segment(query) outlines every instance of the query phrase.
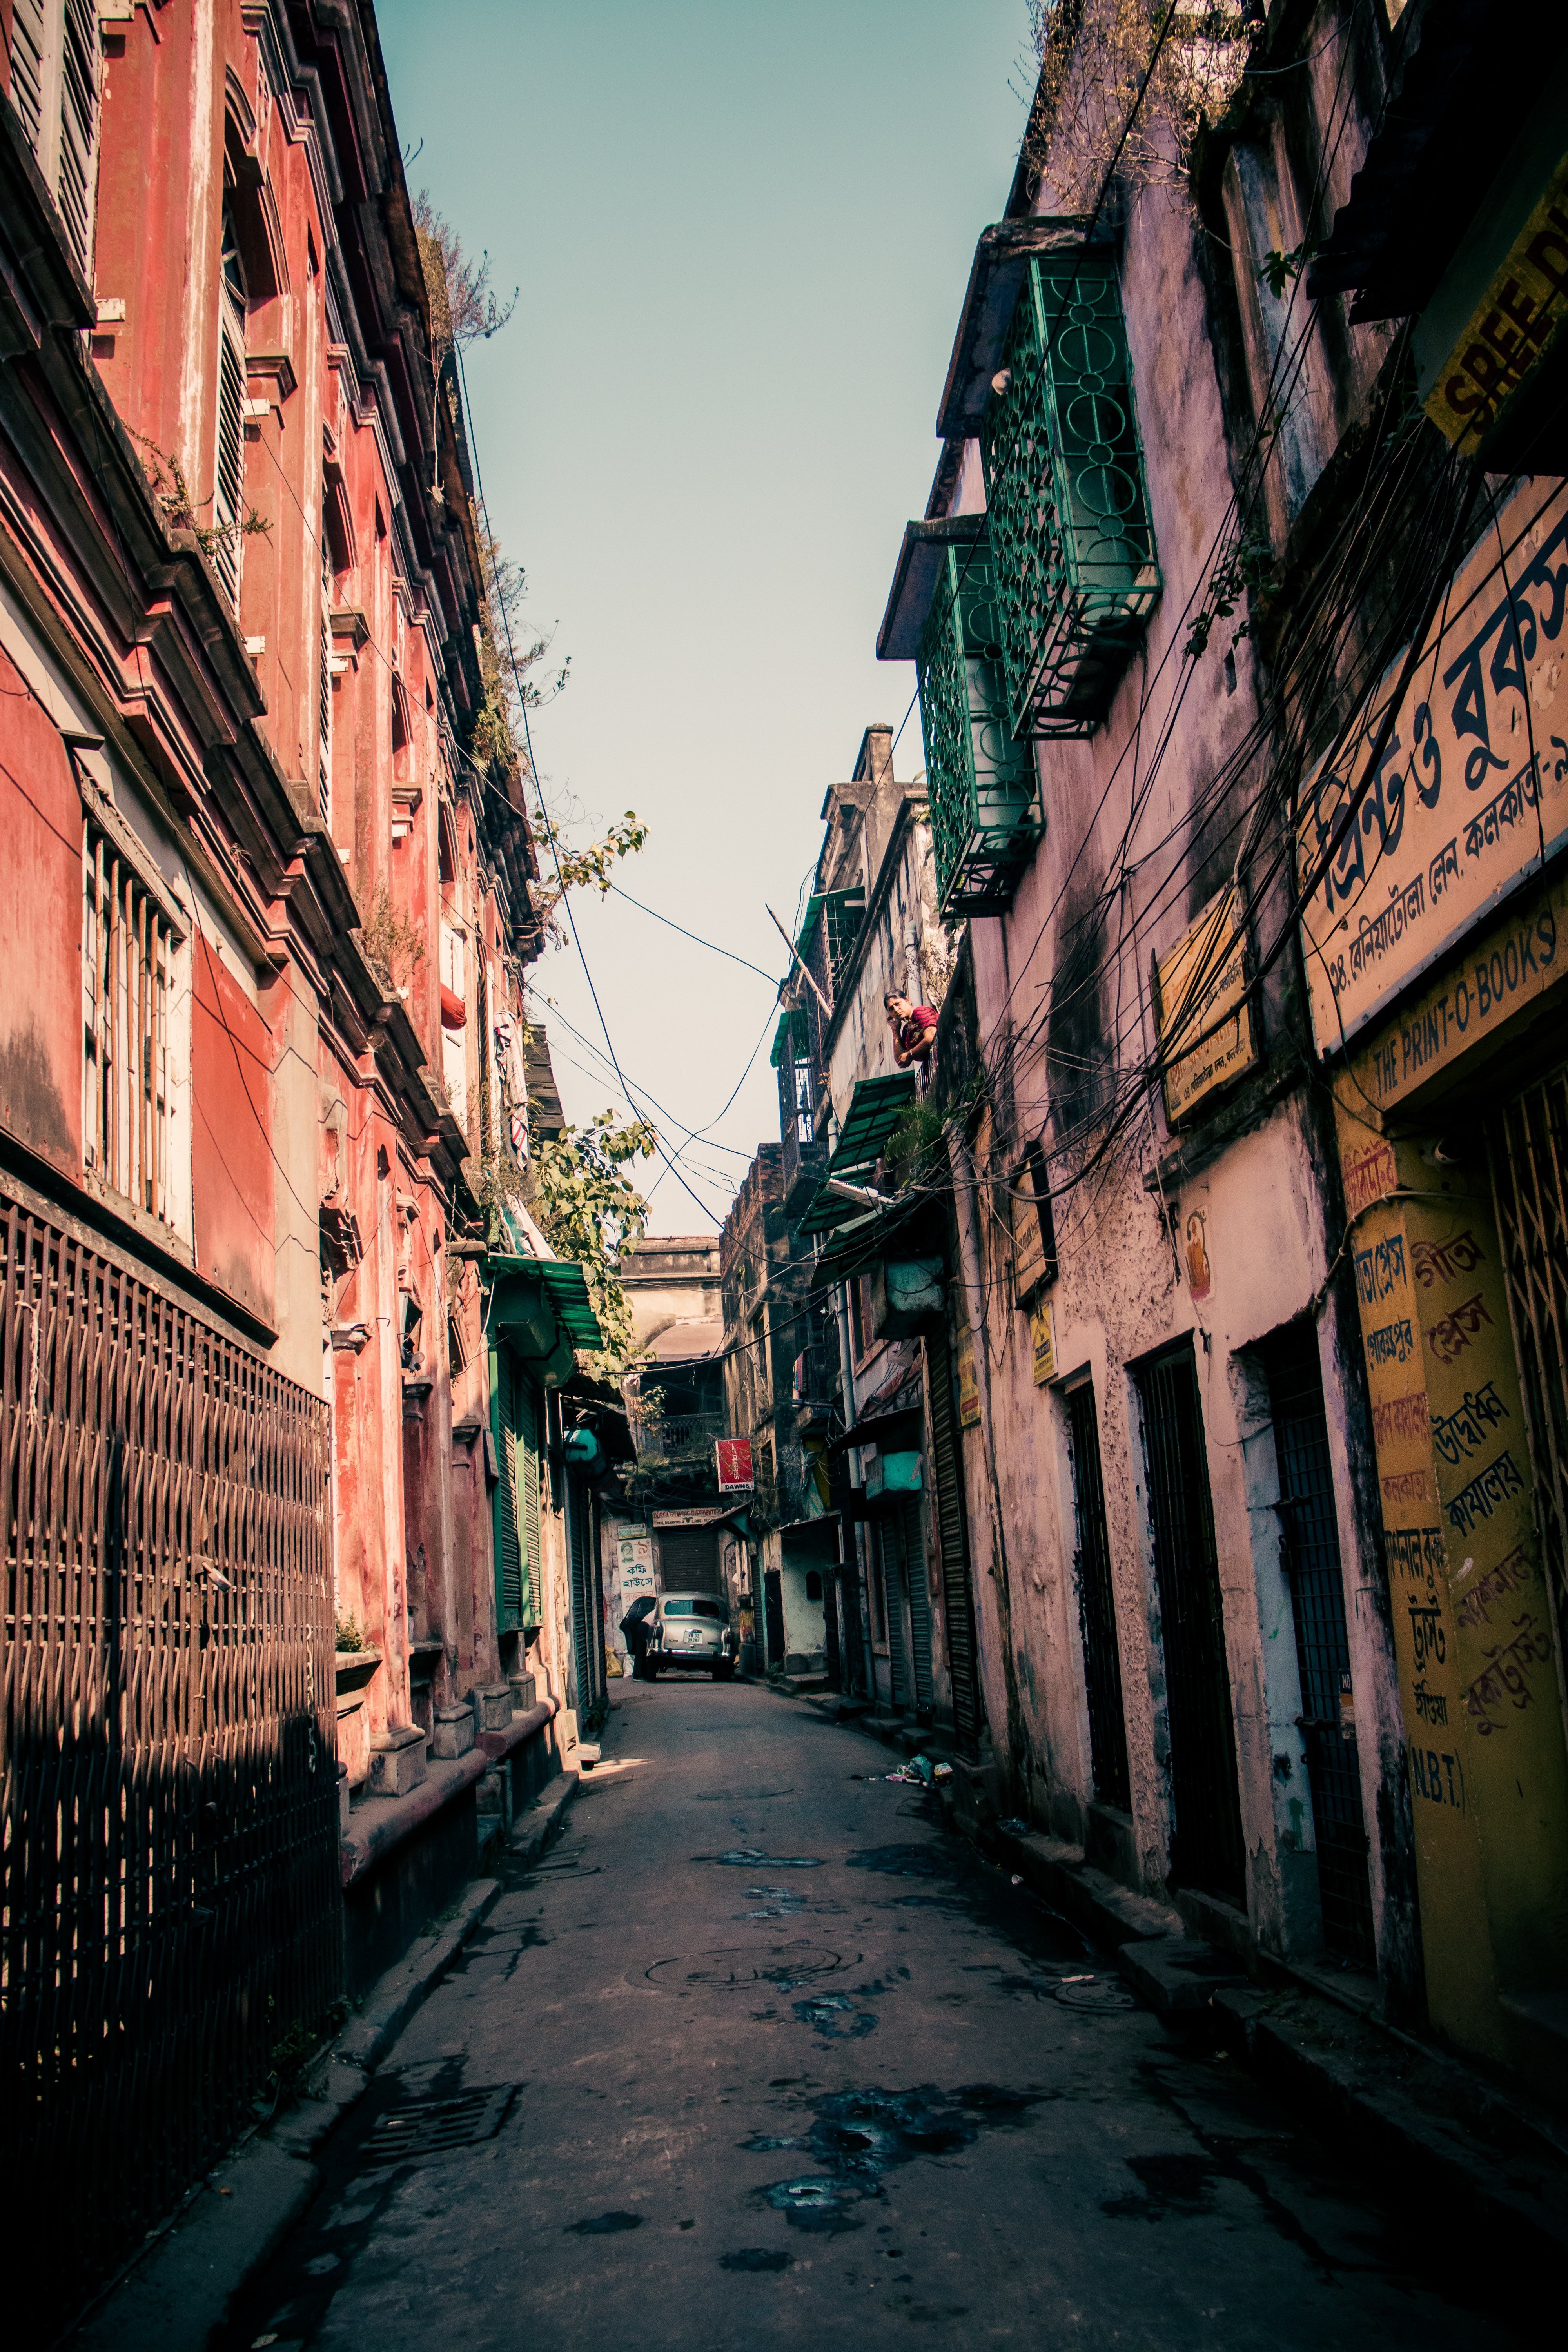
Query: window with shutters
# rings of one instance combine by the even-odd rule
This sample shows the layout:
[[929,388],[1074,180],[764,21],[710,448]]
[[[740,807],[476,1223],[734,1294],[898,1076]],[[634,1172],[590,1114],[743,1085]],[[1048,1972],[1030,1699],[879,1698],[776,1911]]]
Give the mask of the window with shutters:
[[214,480],[212,559],[221,583],[235,610],[238,609],[242,537],[243,436],[246,394],[246,287],[244,271],[233,214],[226,206],[224,213],[217,368],[216,439]]
[[92,221],[96,174],[100,85],[97,0],[12,0],[11,100],[59,215],[69,253],[84,278],[91,284]]
[[331,823],[332,642],[331,638],[332,567],[325,495],[323,498],[320,534],[321,583],[319,671],[319,806],[321,822],[331,832]]
[[498,1626],[502,1633],[538,1623],[542,1589],[540,1471],[542,1444],[540,1393],[533,1381],[519,1368],[510,1349],[503,1345],[496,1351],[493,1400],[494,1432],[500,1473],[495,1497],[495,1533]]
[[85,827],[83,957],[84,1017],[84,1157],[87,1169],[100,1182],[162,1223],[176,1226],[184,1187],[176,1180],[173,1150],[174,1110],[171,1031],[183,938],[168,907],[112,839],[89,821]]

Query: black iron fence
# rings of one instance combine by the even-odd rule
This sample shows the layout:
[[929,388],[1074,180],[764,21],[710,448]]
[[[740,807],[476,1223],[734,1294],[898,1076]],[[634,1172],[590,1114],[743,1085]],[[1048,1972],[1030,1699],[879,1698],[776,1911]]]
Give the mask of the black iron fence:
[[0,2119],[10,2222],[39,2291],[63,2319],[172,2207],[319,2032],[340,1989],[342,1972],[326,1407],[153,1281],[0,1190],[0,1458],[5,1554],[0,1698],[4,1907],[0,1921]]

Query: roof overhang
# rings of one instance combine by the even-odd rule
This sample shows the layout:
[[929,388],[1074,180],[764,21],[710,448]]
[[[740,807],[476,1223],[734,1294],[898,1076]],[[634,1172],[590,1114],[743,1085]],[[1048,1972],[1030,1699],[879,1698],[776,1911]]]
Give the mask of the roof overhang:
[[550,1361],[563,1342],[571,1349],[598,1349],[605,1342],[588,1297],[583,1268],[574,1261],[547,1260],[507,1254],[491,1254],[482,1262],[482,1274],[492,1296],[489,1320],[497,1339],[505,1339],[525,1360]]
[[976,437],[1003,352],[1029,259],[1037,255],[1085,249],[1089,222],[1082,217],[1032,216],[995,224],[984,230],[977,245],[937,417],[936,431],[944,439]]
[[1568,45],[1568,10],[1500,10],[1493,0],[1430,0],[1412,19],[1414,41],[1349,194],[1309,273],[1306,290],[1312,299],[1355,290],[1352,320],[1367,320],[1412,316],[1424,310],[1520,131],[1521,121]]
[[970,547],[986,537],[986,518],[983,511],[907,524],[885,613],[877,640],[876,654],[879,660],[914,660],[950,546]]

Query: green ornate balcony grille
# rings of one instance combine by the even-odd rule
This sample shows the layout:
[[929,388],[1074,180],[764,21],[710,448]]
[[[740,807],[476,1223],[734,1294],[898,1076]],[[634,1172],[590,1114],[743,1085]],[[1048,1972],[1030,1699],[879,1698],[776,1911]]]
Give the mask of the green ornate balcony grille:
[[994,556],[984,534],[944,547],[930,610],[921,635],[917,666],[940,906],[942,916],[999,912],[1011,903],[1019,877],[1044,829],[1037,772],[1030,745],[1015,740],[1009,723]]
[[981,436],[1010,725],[1019,737],[1084,737],[1103,719],[1162,585],[1133,403],[1132,373],[1113,254],[1080,249],[1029,258],[1005,350],[1005,388],[988,400]]

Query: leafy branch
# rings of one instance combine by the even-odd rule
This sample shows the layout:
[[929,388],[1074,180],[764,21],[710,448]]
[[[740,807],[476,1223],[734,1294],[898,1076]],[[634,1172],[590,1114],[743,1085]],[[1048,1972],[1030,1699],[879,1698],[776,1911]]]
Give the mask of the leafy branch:
[[132,437],[147,454],[141,462],[161,520],[167,530],[188,531],[209,560],[218,547],[246,537],[268,535],[272,524],[249,505],[242,516],[222,523],[203,523],[198,518],[202,510],[212,509],[216,493],[198,500],[191,490],[178,459],[144,436],[132,433]]
[[[1252,532],[1238,539],[1222,556],[1210,580],[1207,596],[1193,622],[1183,651],[1194,661],[1205,651],[1216,622],[1230,618],[1244,596],[1259,593],[1272,582],[1273,556],[1266,541]],[[1240,621],[1231,634],[1232,646],[1251,634],[1250,615]]]
[[1316,251],[1316,241],[1309,237],[1289,252],[1275,248],[1267,253],[1258,265],[1257,273],[1277,301],[1282,299],[1289,285],[1310,262]]
[[617,1126],[615,1112],[606,1109],[581,1128],[568,1129],[539,1150],[531,1213],[555,1251],[582,1265],[589,1297],[604,1339],[604,1348],[587,1358],[594,1375],[617,1383],[640,1352],[630,1307],[616,1267],[621,1251],[645,1231],[648,1205],[626,1172],[631,1163],[657,1150],[656,1131],[643,1120]]

